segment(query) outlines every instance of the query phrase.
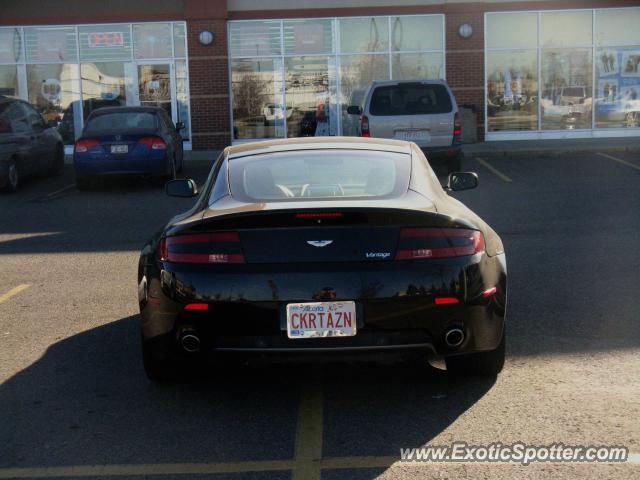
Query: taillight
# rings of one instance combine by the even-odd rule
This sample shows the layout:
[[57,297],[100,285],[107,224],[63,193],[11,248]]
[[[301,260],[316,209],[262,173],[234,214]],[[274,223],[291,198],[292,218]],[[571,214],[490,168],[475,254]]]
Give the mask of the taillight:
[[191,234],[161,238],[158,250],[158,256],[160,260],[168,262],[183,263],[224,264],[235,264],[246,263],[241,247],[239,234],[235,232],[221,232],[215,233]]
[[461,132],[462,134],[461,125],[461,117],[459,112],[456,112],[454,116],[453,140],[452,144],[459,144],[461,140]]
[[154,150],[163,150],[167,149],[167,144],[161,138],[157,137],[143,137],[138,140],[138,144],[146,145],[149,149]]
[[361,119],[361,136],[364,137],[370,137],[369,120],[367,116],[363,115],[362,115],[360,121]]
[[400,260],[425,259],[434,258],[453,257],[471,255],[484,251],[485,247],[484,237],[480,231],[467,229],[445,228],[403,228],[400,233],[400,243],[395,259]]
[[75,152],[78,153],[83,153],[88,151],[95,146],[99,144],[99,141],[94,139],[79,139],[75,144]]

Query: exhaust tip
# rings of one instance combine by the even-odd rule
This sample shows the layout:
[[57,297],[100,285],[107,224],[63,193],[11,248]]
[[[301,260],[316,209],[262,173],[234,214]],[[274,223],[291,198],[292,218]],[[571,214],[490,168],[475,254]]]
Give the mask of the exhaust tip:
[[181,336],[180,341],[182,347],[186,352],[191,353],[197,353],[200,349],[200,340],[198,336],[192,331],[186,332]]
[[444,337],[445,342],[448,347],[453,348],[459,347],[464,341],[465,335],[462,329],[455,327],[446,331]]

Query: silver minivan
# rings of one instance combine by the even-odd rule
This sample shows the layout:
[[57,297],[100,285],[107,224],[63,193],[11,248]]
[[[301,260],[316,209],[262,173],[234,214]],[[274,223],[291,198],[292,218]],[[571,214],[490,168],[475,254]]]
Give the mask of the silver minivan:
[[444,81],[436,80],[426,81],[375,81],[369,85],[360,105],[350,105],[346,111],[352,115],[359,115],[358,136],[405,140],[415,142],[425,153],[431,164],[445,163],[449,171],[460,171],[461,153],[460,149],[461,129],[460,115],[456,101],[449,87]]

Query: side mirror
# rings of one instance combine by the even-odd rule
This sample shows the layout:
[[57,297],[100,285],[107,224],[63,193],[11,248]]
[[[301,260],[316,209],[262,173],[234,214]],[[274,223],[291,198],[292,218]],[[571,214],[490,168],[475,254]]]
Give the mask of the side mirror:
[[447,184],[446,189],[452,191],[460,191],[472,189],[476,188],[478,185],[478,175],[473,172],[454,172],[449,175]]
[[359,106],[348,106],[347,109],[347,113],[353,115],[361,115],[362,113],[362,108]]
[[184,122],[178,121],[177,123],[176,121],[175,127],[177,131],[183,130],[185,127],[185,126]]
[[166,183],[165,188],[166,195],[185,198],[189,198],[198,195],[198,190],[197,185],[195,181],[191,179],[176,179],[170,181]]

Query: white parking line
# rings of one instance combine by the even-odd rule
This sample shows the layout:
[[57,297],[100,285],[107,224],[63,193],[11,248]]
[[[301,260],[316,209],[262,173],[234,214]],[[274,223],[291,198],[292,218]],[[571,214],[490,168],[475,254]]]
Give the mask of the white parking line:
[[496,175],[497,176],[502,180],[508,183],[513,181],[512,180],[512,179],[494,167],[485,160],[481,158],[477,157],[475,157],[476,160],[486,168]]
[[599,153],[597,154],[603,157],[617,162],[635,169],[640,171],[640,166],[631,162],[618,158],[608,154],[603,153]]

